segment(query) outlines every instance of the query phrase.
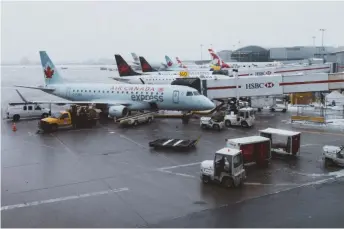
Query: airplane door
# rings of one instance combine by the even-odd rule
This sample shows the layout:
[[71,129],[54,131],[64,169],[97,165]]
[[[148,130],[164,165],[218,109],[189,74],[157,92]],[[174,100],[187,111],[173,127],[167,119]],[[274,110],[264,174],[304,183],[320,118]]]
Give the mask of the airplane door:
[[66,92],[66,96],[67,98],[71,98],[71,89],[72,88],[68,87]]
[[174,92],[173,90],[173,102],[175,103],[179,103],[179,91],[175,90]]

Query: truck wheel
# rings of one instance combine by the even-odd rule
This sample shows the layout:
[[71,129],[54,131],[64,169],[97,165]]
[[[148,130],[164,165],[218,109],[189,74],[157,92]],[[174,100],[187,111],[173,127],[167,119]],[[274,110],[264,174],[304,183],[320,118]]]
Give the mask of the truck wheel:
[[13,120],[14,122],[19,121],[20,117],[21,116],[17,114],[13,116]]
[[275,108],[270,108],[270,111],[273,112],[275,111]]
[[148,119],[148,123],[151,123],[152,122],[152,118],[150,116]]
[[207,184],[211,181],[210,180],[209,176],[203,175],[202,178],[202,182],[205,184]]
[[226,120],[225,122],[225,126],[228,127],[232,126],[231,125],[231,124],[230,120]]
[[283,109],[282,111],[284,114],[287,110],[288,109]]
[[218,124],[214,124],[213,127],[215,129],[219,131],[221,130],[219,125]]
[[41,116],[41,118],[47,118],[49,115],[47,113],[43,113]]
[[222,183],[222,184],[225,188],[229,188],[233,187],[234,183],[232,179],[228,177],[227,178],[223,178]]
[[241,122],[241,126],[245,128],[249,127],[248,126],[247,122],[246,121],[242,121],[244,122]]
[[325,167],[331,166],[333,163],[333,161],[331,159],[325,158]]
[[202,124],[201,127],[203,129],[207,129],[207,125],[206,124]]
[[260,112],[263,110],[260,108],[258,108],[257,111]]
[[133,124],[135,126],[137,126],[138,125],[138,121],[136,119]]
[[58,127],[56,124],[51,125],[51,128],[50,128],[52,132],[53,132],[57,131]]

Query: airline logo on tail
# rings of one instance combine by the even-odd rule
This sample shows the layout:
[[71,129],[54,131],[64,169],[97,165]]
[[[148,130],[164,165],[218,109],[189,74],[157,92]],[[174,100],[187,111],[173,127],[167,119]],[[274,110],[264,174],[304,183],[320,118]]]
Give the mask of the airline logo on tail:
[[45,78],[50,79],[51,79],[54,73],[54,70],[52,69],[51,68],[49,65],[48,63],[44,70],[44,72]]
[[230,68],[230,66],[223,61],[212,49],[208,49],[209,52],[213,59],[214,60],[215,60],[218,62],[214,65],[221,66],[221,68]]
[[125,74],[129,73],[129,66],[128,66],[125,64],[120,64],[118,67],[118,72],[119,70],[120,74]]
[[180,60],[177,56],[176,58],[177,62],[178,63],[180,67],[185,68],[187,68]]

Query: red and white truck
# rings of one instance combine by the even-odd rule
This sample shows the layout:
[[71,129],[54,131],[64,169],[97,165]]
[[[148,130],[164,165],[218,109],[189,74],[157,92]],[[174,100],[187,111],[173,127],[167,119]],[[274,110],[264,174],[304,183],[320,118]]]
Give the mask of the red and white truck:
[[237,138],[231,139],[226,139],[226,146],[230,148],[237,149],[242,151],[244,164],[252,163],[256,163],[259,166],[266,166],[269,164],[271,157],[271,143],[270,139],[265,137],[259,136],[250,136],[248,137]]

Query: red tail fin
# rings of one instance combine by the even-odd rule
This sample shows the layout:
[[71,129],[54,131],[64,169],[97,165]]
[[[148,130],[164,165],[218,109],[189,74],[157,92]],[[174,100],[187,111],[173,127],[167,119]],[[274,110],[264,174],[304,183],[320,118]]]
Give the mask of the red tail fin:
[[118,69],[119,75],[122,76],[129,76],[142,75],[142,74],[135,72],[127,63],[121,56],[121,55],[116,54],[115,57],[116,62]]
[[156,72],[159,71],[155,69],[151,67],[151,66],[146,60],[144,57],[140,56],[139,58],[142,70],[142,72]]

